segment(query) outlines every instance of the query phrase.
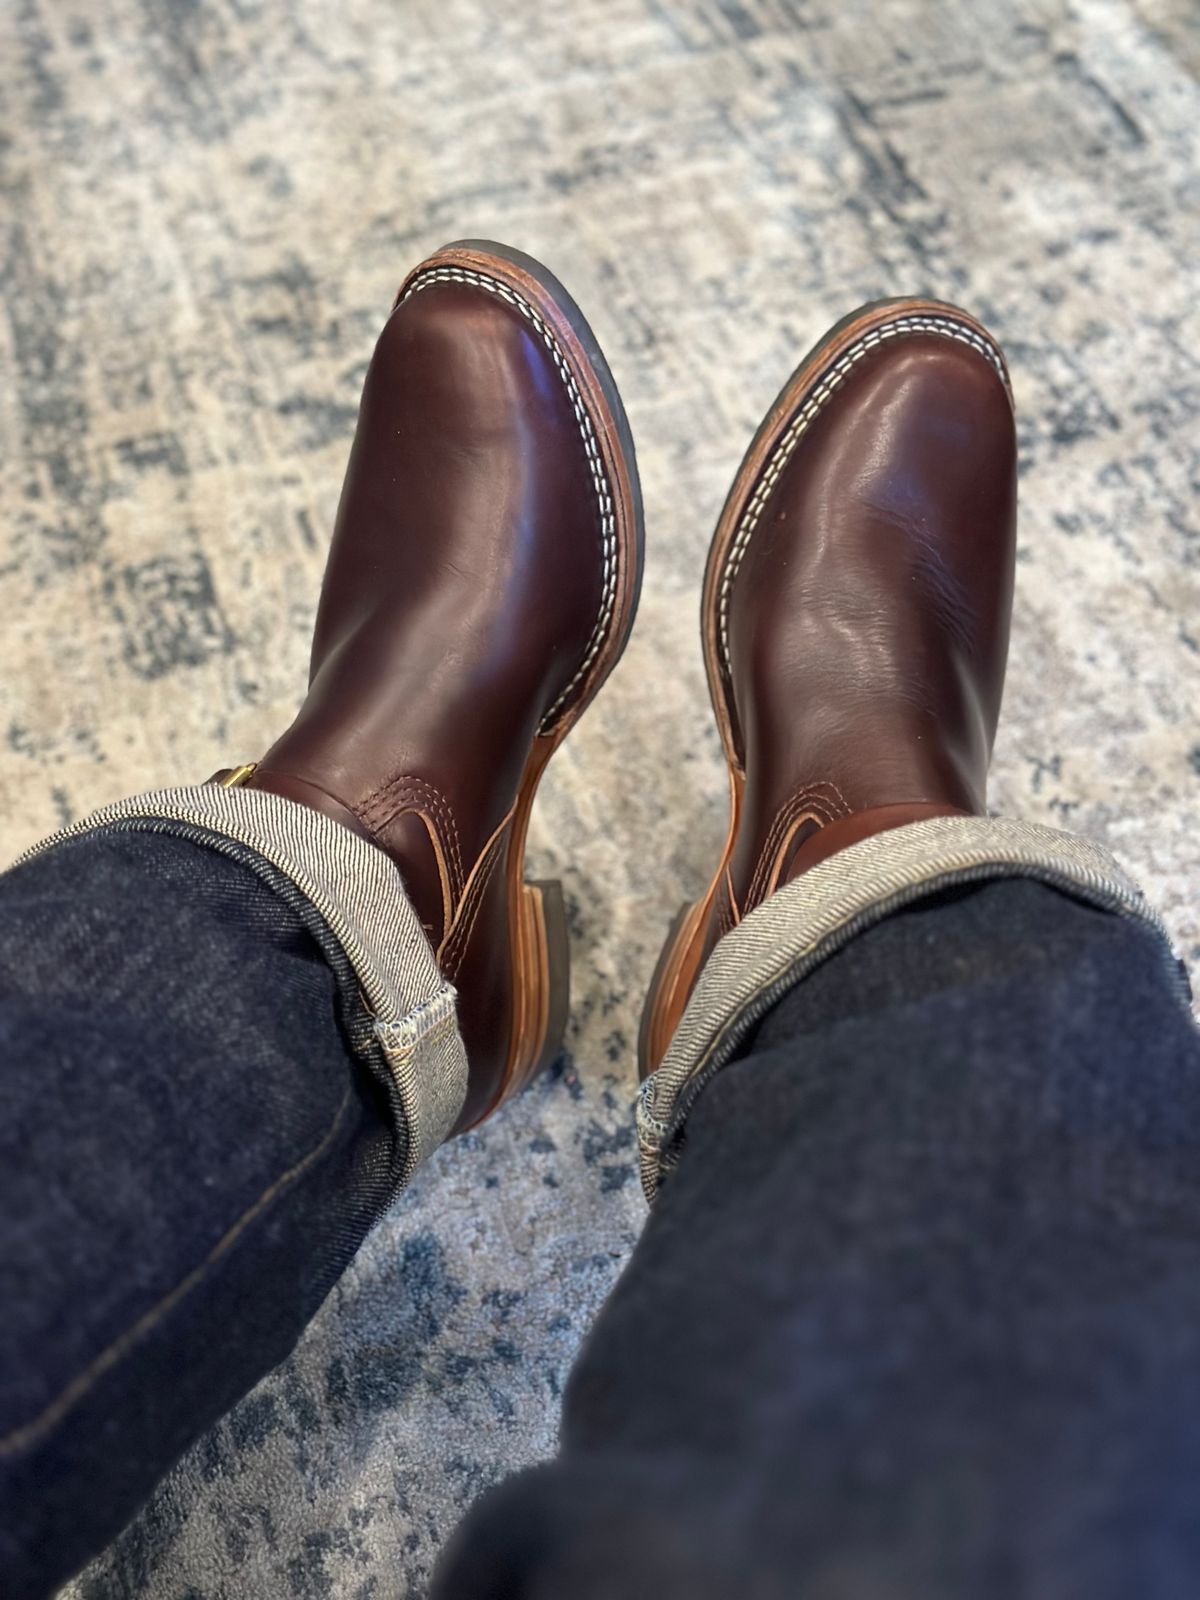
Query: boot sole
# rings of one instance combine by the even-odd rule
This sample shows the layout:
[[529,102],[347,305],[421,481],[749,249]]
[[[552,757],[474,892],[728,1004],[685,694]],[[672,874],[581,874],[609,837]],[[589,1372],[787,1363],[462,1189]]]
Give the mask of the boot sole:
[[522,252],[491,241],[471,239],[450,243],[418,268],[418,274],[443,265],[479,273],[511,289],[536,310],[553,333],[569,365],[590,420],[614,504],[617,586],[614,611],[604,640],[571,705],[548,731],[538,733],[519,785],[505,862],[513,969],[512,1024],[506,1069],[489,1106],[467,1126],[477,1126],[553,1062],[561,1052],[569,1013],[570,952],[564,896],[560,881],[525,882],[525,846],[533,802],[547,764],[602,686],[625,649],[636,615],[644,567],[644,516],[632,434],[611,370],[587,321],[569,294],[544,265]]
[[867,303],[840,320],[804,357],[778,395],[744,455],[719,518],[706,564],[701,606],[702,644],[710,695],[730,781],[730,821],[720,859],[704,897],[683,907],[671,925],[646,997],[639,1032],[639,1068],[642,1079],[657,1069],[670,1045],[702,963],[711,907],[732,856],[740,821],[745,777],[733,705],[720,660],[720,598],[733,543],[754,490],[788,427],[832,364],[873,329],[901,317],[919,315],[950,319],[985,338],[994,348],[994,340],[976,319],[953,305],[929,299],[900,297]]

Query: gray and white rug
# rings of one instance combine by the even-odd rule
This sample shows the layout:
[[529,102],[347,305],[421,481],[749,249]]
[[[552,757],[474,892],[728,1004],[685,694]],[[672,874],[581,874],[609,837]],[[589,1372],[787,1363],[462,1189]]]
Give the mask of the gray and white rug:
[[628,658],[551,773],[534,831],[535,867],[564,876],[571,897],[575,966],[570,1062],[472,1138],[443,1151],[377,1231],[292,1358],[189,1454],[126,1536],[77,1585],[83,1598],[419,1597],[439,1547],[471,1498],[510,1469],[551,1452],[564,1374],[643,1222],[632,1135],[635,1017],[666,920],[699,881],[722,829],[724,797],[696,635],[699,572],[721,497],[752,428],[801,351],[842,313],[872,296],[928,290],[989,320],[1011,355],[1023,424],[1023,540],[1008,698],[991,791],[997,807],[1101,838],[1143,879],[1193,966],[1200,965],[1200,19],[1192,0],[696,0],[160,0],[8,0],[0,9],[0,738],[0,858],[103,800],[253,756],[291,716],[364,367],[391,294],[408,265],[450,237],[492,235],[540,255],[568,282],[601,336],[626,396],[640,451],[650,528],[645,600]]

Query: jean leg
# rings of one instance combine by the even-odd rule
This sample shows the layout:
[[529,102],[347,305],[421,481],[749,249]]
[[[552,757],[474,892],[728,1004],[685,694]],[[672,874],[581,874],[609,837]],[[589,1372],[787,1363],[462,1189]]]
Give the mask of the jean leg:
[[682,1158],[570,1379],[557,1460],[505,1484],[467,1519],[440,1569],[437,1600],[508,1596],[871,1597],[1185,1600],[1200,1582],[1200,1116],[1200,1040],[1149,929],[1032,882],[1010,881],[954,891],[880,922],[790,990],[694,1106]]
[[114,1536],[185,1447],[289,1351],[394,1190],[396,1143],[383,1095],[351,1053],[335,974],[305,917],[241,861],[182,838],[147,832],[93,834],[65,843],[0,878],[0,1373],[0,1591],[30,1599],[48,1594]]

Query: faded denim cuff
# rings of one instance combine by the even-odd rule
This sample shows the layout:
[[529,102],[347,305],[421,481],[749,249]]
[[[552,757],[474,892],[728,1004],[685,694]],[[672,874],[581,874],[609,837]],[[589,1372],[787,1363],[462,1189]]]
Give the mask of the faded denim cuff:
[[734,1057],[750,1030],[791,987],[849,942],[892,913],[952,886],[1004,878],[1032,878],[1102,910],[1139,920],[1153,933],[1185,1001],[1189,994],[1187,978],[1160,919],[1139,888],[1102,847],[1077,836],[1034,824],[999,818],[937,817],[878,834],[827,858],[771,896],[722,939],[706,962],[663,1063],[642,1085],[637,1111],[641,1177],[649,1201],[681,1157],[689,1111],[706,1084]]
[[[399,1180],[402,1184],[451,1132],[465,1100],[468,1063],[456,1019],[456,990],[440,974],[433,951],[394,865],[382,851],[329,817],[293,801],[262,790],[201,784],[146,793],[105,807],[25,852],[22,862],[65,841],[95,831],[132,829],[175,833],[218,848],[224,840],[245,848],[235,852],[252,867],[254,857],[268,864],[265,879],[275,885],[279,874],[315,912],[349,968],[368,1018],[365,1047],[382,1062],[401,1146]],[[364,1041],[352,1039],[360,1053]]]

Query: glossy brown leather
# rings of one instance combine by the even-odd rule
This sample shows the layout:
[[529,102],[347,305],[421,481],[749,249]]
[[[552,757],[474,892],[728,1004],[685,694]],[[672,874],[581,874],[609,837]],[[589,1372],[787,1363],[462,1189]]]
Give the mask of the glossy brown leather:
[[837,326],[802,364],[766,417],[738,473],[715,534],[705,579],[702,624],[709,682],[730,775],[732,823],[722,858],[705,896],[682,914],[663,952],[642,1019],[642,1071],[658,1066],[706,957],[721,937],[782,884],[871,834],[933,816],[981,813],[1005,672],[1015,559],[1016,441],[1011,395],[1001,356],[982,328],[964,313],[935,302],[903,301],[863,308]]
[[[250,783],[322,810],[382,848],[396,863],[446,976],[456,984],[471,1081],[460,1126],[470,1125],[495,1105],[505,1070],[513,1006],[513,897],[520,885],[506,868],[544,762],[619,653],[631,618],[628,528],[622,552],[603,525],[593,459],[555,354],[512,294],[522,291],[553,330],[554,306],[533,300],[534,282],[507,262],[450,246],[407,279],[370,363],[316,620],[309,691],[295,721],[259,763]],[[620,519],[629,514],[629,486],[611,420],[599,404],[589,408]],[[574,340],[567,313],[559,308],[559,348]],[[581,391],[596,377],[576,346]]]
[[914,333],[882,341],[854,367],[805,433],[766,500],[729,594],[727,686],[736,747],[745,776],[740,822],[728,878],[741,916],[775,887],[831,852],[816,837],[833,823],[844,842],[926,815],[984,812],[987,769],[999,715],[1007,651],[1015,556],[1016,442],[1011,396],[999,373],[979,350],[944,334]]

